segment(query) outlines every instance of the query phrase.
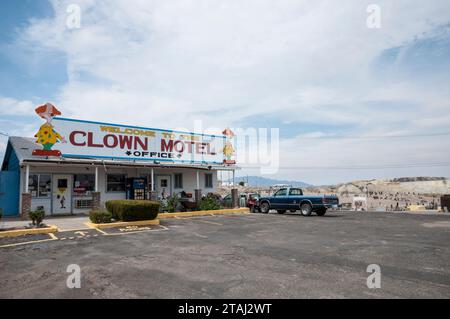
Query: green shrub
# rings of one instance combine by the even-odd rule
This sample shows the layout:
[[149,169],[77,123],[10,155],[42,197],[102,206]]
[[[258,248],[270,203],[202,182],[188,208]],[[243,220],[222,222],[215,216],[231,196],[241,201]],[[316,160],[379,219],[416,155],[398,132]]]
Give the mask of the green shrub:
[[32,222],[32,225],[36,227],[40,227],[45,217],[45,211],[43,210],[37,210],[29,213],[29,217]]
[[107,201],[106,206],[108,210],[117,220],[126,221],[152,220],[156,218],[158,214],[160,206],[159,202],[150,201],[142,200],[114,200],[112,201]]
[[91,221],[92,222],[97,224],[104,223],[111,223],[112,221],[112,215],[109,211],[105,210],[93,210],[89,212],[89,217]]
[[216,210],[221,209],[221,206],[218,200],[212,196],[207,196],[201,200],[198,206],[198,210],[202,211],[203,210]]
[[168,212],[170,213],[182,211],[184,207],[183,206],[181,203],[179,198],[175,195],[173,196],[171,196],[166,199],[161,201],[160,204],[160,212]]
[[107,211],[111,213],[112,217],[112,219],[116,220],[120,220],[118,213],[118,210],[115,208],[119,205],[116,205],[121,201],[115,200],[110,200],[112,201],[107,201],[105,204]]

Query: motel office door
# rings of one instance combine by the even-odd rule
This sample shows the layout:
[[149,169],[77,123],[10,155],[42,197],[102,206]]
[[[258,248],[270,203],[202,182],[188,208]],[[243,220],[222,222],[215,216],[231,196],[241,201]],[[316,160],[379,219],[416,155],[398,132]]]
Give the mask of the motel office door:
[[157,192],[158,199],[163,199],[169,197],[171,194],[171,182],[170,175],[157,175],[155,179],[156,192]]
[[52,214],[56,215],[59,214],[70,214],[72,211],[72,183],[73,183],[71,175],[61,175],[53,175],[53,179],[52,184],[53,184],[52,199]]

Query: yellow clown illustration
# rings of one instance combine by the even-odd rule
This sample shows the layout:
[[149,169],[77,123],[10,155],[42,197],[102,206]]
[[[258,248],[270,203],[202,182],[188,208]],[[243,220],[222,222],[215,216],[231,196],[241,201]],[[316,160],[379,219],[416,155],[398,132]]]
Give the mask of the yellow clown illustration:
[[226,164],[235,164],[236,162],[233,158],[235,154],[235,150],[233,146],[232,140],[234,136],[234,133],[230,130],[232,129],[227,128],[221,133],[224,134],[226,138],[223,150],[223,153],[225,157],[224,162]]
[[39,156],[61,156],[61,152],[56,150],[52,150],[52,148],[55,144],[59,142],[66,143],[65,139],[60,134],[55,131],[53,126],[51,122],[54,116],[61,115],[61,113],[55,106],[50,103],[45,104],[40,106],[35,110],[38,115],[42,118],[46,120],[46,123],[41,126],[39,130],[35,135],[36,139],[37,137],[36,143],[41,144],[44,148],[41,150],[35,150],[32,155]]

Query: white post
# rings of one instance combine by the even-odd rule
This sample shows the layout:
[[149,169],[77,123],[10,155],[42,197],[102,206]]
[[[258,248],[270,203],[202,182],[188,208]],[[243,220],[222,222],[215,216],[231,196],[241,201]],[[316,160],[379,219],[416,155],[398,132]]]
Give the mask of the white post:
[[98,192],[99,190],[99,171],[97,165],[95,168],[95,192]]
[[196,189],[200,189],[199,173],[199,172],[197,169],[196,174]]
[[25,193],[29,193],[29,176],[30,170],[29,165],[26,165],[25,178]]
[[151,191],[153,192],[155,191],[154,176],[154,170],[152,167],[151,172]]

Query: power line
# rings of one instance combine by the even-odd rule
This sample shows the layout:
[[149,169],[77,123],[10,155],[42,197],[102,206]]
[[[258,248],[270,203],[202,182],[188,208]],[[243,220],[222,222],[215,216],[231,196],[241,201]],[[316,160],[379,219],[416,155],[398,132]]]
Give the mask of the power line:
[[[437,163],[415,163],[397,164],[363,165],[341,166],[281,166],[277,168],[284,170],[289,169],[315,170],[355,170],[378,169],[388,169],[393,168],[397,169],[408,168],[422,168],[445,167],[450,167],[450,162],[439,162]],[[250,169],[258,169],[262,168],[269,167],[264,165],[258,166],[251,166],[239,165],[243,168]]]
[[5,133],[0,131],[0,135],[2,135],[8,137],[9,137],[9,134]]
[[398,138],[421,137],[429,137],[446,136],[450,136],[450,132],[439,132],[437,133],[432,133],[412,134],[408,134],[386,135],[368,135],[364,136],[360,135],[359,136],[355,135],[337,135],[317,136],[299,136],[300,138],[305,139],[375,139],[394,138]]

